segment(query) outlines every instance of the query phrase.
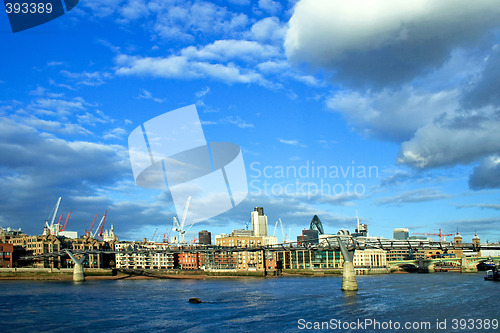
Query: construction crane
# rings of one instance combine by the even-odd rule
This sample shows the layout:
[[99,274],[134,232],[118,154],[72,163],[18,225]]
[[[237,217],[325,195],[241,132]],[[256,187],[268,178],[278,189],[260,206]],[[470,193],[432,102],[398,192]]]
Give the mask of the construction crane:
[[98,215],[98,214],[97,212],[94,218],[89,231],[88,232],[85,228],[85,233],[88,234],[86,233],[91,233],[95,222]]
[[[96,237],[99,232],[99,235],[102,239],[102,235],[103,227],[105,222],[107,211],[106,209],[104,215],[101,219],[100,222],[97,227],[93,235],[92,236],[93,238],[97,238]],[[97,218],[97,215],[96,216]]]
[[185,242],[184,238],[184,234],[187,232],[184,229],[186,219],[190,202],[191,198],[191,196],[189,196],[186,202],[184,209],[184,213],[180,223],[178,221],[175,216],[174,218],[173,216],[173,221],[174,227],[171,229],[179,233],[178,241],[179,245]]
[[286,235],[284,234],[283,225],[281,219],[280,217],[276,222],[274,230],[273,236],[275,236],[276,230],[279,222],[280,225],[283,239],[283,243],[286,243]]
[[154,232],[153,236],[152,237],[151,239],[154,243],[154,240],[156,233],[158,229],[158,227],[157,227]]
[[60,222],[61,222],[63,216],[62,212],[59,218],[57,224],[58,226],[58,230],[61,231],[61,226]]
[[106,209],[104,216],[103,221],[102,219],[102,224],[100,224],[99,231],[99,236],[101,240],[103,240],[103,236],[104,226],[105,223],[107,210]]
[[411,233],[414,235],[420,235],[435,236],[439,236],[439,242],[442,242],[442,236],[451,236],[454,234],[442,234],[441,229],[439,229],[439,233]]
[[[63,227],[60,227],[59,231],[61,232],[65,231],[65,229],[67,225],[71,212],[69,212],[67,217],[66,219]],[[61,216],[62,218],[62,213]]]
[[[55,234],[56,233],[53,227],[54,226],[54,222],[57,214],[62,197],[59,197],[56,204],[55,208],[52,211],[49,216],[45,221],[44,226],[44,230],[43,234],[46,235],[48,231]],[[49,223],[50,220],[50,225]]]
[[163,235],[163,241],[164,243],[168,243],[169,241],[169,237],[170,233],[166,233],[168,232],[168,228],[166,228],[165,233]]

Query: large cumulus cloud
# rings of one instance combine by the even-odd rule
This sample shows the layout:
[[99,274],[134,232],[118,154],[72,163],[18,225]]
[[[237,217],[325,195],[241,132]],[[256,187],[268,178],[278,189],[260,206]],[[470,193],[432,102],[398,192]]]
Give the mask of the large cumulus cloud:
[[500,18],[500,7],[496,1],[488,0],[479,2],[447,0],[438,1],[430,0],[401,1],[397,0],[376,1],[362,0],[351,1],[335,0],[324,1],[317,0],[301,0],[296,6],[285,41],[286,54],[291,61],[297,63],[305,62],[314,67],[320,67],[333,71],[337,80],[357,86],[373,86],[377,87],[404,82],[412,79],[427,71],[440,67],[449,57],[455,46],[466,45],[475,41],[491,29],[498,26]]
[[471,175],[469,185],[473,190],[500,187],[495,176],[496,165],[491,162],[500,152],[499,136],[500,120],[500,7],[496,1],[435,1],[429,0],[405,1],[392,0],[376,2],[367,0],[342,1],[300,0],[296,6],[284,41],[288,59],[295,64],[308,64],[311,69],[329,72],[335,88],[326,101],[330,110],[341,113],[352,127],[363,136],[401,143],[396,161],[420,170],[481,162]]

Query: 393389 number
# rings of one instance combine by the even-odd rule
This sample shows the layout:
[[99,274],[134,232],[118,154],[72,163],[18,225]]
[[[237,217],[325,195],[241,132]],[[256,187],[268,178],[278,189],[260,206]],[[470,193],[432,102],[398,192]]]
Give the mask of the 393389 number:
[[462,330],[466,329],[471,330],[491,330],[489,329],[497,330],[499,327],[499,319],[452,319],[451,328],[454,330]]
[[53,8],[51,3],[38,3],[32,2],[34,3],[5,3],[6,9],[6,13],[9,14],[13,13],[16,14],[29,14],[27,13],[34,14],[36,13],[41,14],[45,13],[50,14]]

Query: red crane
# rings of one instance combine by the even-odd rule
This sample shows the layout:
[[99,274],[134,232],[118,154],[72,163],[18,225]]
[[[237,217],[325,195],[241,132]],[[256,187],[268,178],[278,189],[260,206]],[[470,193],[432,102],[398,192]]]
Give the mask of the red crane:
[[[59,229],[60,229],[60,223],[63,216],[63,214],[61,214],[59,219],[57,223],[59,227]],[[60,230],[58,230],[60,231],[62,230]]]
[[103,240],[103,236],[104,226],[106,219],[107,210],[106,209],[102,220],[101,219],[101,223],[99,225],[99,236],[101,240]]
[[[89,233],[91,233],[95,222],[98,215],[98,212],[94,218],[89,231],[88,232]],[[87,234],[87,230],[85,228],[85,231]]]
[[163,243],[168,243],[169,241],[169,237],[170,233],[166,233],[168,232],[168,226],[164,234],[163,235]]
[[159,228],[156,228],[154,233],[151,239],[154,243],[154,240],[156,233],[158,229]]
[[442,242],[442,236],[451,236],[454,234],[442,234],[441,229],[439,229],[439,233],[411,233],[414,235],[424,235],[439,236],[439,242]]
[[61,231],[65,231],[65,229],[67,225],[71,212],[69,212],[67,218],[66,218],[64,226],[59,230]]

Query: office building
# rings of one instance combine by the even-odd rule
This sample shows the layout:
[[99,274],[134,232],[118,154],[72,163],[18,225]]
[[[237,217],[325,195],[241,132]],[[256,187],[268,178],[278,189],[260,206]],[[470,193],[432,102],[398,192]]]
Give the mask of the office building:
[[267,236],[268,234],[268,225],[267,216],[264,214],[263,207],[255,207],[253,212],[251,214],[252,225],[253,235],[256,236]]
[[297,236],[297,243],[299,246],[303,244],[319,244],[319,231],[315,229],[304,229],[306,230],[302,230],[302,234],[301,236]]
[[393,229],[393,238],[396,240],[407,240],[409,237],[409,229],[407,228],[397,228]]
[[199,232],[199,244],[204,245],[211,245],[211,232],[210,232],[206,230],[203,230]]

